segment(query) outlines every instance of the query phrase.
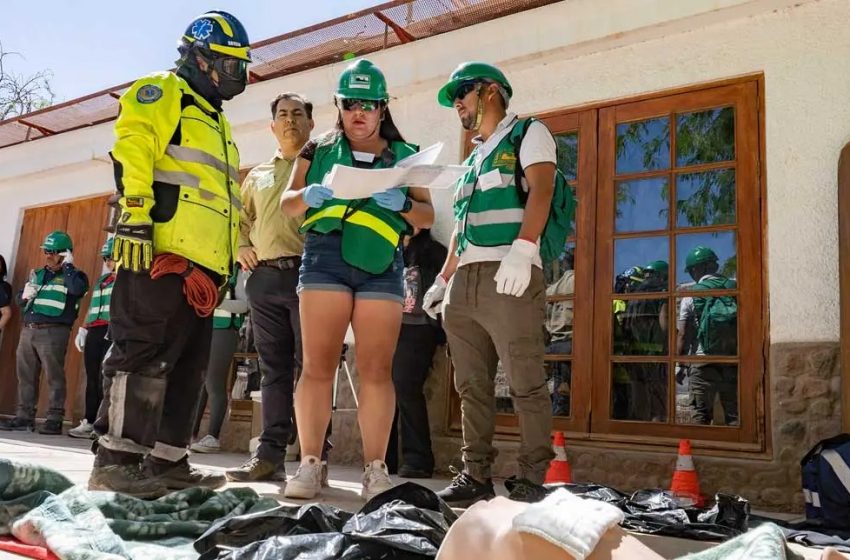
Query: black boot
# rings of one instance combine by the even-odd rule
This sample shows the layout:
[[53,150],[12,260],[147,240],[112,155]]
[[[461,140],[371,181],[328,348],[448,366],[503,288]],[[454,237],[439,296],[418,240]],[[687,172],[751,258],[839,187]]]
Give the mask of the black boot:
[[62,430],[63,420],[60,418],[48,418],[42,425],[38,430],[38,433],[45,435],[62,435]]
[[142,455],[110,450],[101,446],[98,450],[88,484],[89,490],[95,490],[112,491],[143,499],[156,499],[169,493],[168,488],[159,481],[148,476],[142,471],[141,466]]
[[147,475],[157,480],[171,490],[180,490],[195,487],[204,487],[212,489],[216,489],[226,484],[227,480],[223,474],[206,471],[191,466],[188,461],[188,456],[184,456],[180,461],[172,462],[149,455],[144,459],[143,470]]
[[444,490],[437,492],[437,496],[444,500],[447,504],[453,507],[469,507],[474,503],[481,500],[487,500],[495,498],[495,493],[492,479],[487,479],[483,482],[479,481],[471,476],[464,472],[459,472],[455,469],[451,467],[451,471],[456,474],[450,485]]
[[0,430],[7,431],[27,431],[31,432],[35,431],[35,423],[33,419],[27,419],[16,416],[14,418],[8,419],[0,420]]

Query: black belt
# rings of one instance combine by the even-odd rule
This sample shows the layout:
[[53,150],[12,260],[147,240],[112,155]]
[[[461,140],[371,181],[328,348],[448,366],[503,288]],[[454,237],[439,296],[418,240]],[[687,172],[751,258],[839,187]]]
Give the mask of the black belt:
[[32,329],[40,329],[60,327],[70,327],[70,325],[59,323],[24,323],[24,327]]
[[258,266],[262,266],[274,268],[281,270],[286,270],[300,267],[301,261],[301,256],[290,256],[288,257],[282,257],[275,259],[261,260],[258,262]]

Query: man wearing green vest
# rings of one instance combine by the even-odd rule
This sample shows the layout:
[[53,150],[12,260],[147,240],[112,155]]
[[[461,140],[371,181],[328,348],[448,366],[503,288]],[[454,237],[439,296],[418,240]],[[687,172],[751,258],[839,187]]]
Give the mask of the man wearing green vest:
[[[463,62],[438,94],[438,103],[456,110],[464,129],[479,133],[473,140],[475,148],[465,163],[473,168],[457,185],[454,203],[455,227],[448,259],[422,305],[435,316],[443,299],[444,324],[455,370],[455,386],[461,397],[464,469],[440,495],[448,504],[461,507],[495,496],[490,471],[497,452],[492,443],[495,415],[494,377],[498,360],[505,367],[520,428],[519,477],[541,484],[553,454],[550,442],[552,415],[544,367],[545,286],[539,242],[549,215],[555,189],[556,145],[550,132],[539,120],[527,124],[507,111],[513,87],[498,68],[482,62]],[[526,131],[518,139],[514,129]]]
[[65,411],[66,383],[64,364],[71,328],[78,315],[80,301],[88,290],[88,278],[83,272],[74,267],[72,254],[73,244],[67,233],[57,230],[47,235],[41,247],[44,251],[46,266],[31,273],[30,278],[19,296],[19,304],[24,314],[17,355],[18,401],[17,413],[14,418],[0,422],[0,430],[33,430],[39,389],[39,382],[42,366],[45,370],[49,391],[49,406],[46,420],[38,433],[53,435],[61,434]]
[[93,426],[103,397],[102,362],[112,342],[106,339],[109,323],[109,312],[112,289],[115,278],[115,263],[112,259],[113,240],[110,236],[103,246],[100,253],[106,270],[95,283],[84,325],[79,328],[75,341],[76,349],[83,353],[86,373],[85,414],[79,425],[68,432],[69,437],[88,439],[94,436]]

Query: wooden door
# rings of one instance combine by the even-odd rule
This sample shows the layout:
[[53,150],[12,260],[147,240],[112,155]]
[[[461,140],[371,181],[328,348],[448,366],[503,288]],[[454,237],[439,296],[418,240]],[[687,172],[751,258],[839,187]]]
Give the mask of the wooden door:
[[[11,283],[15,294],[22,289],[33,269],[38,269],[44,265],[44,257],[40,247],[46,234],[58,229],[67,231],[74,242],[75,265],[87,274],[91,283],[99,276],[101,269],[99,251],[107,236],[103,230],[107,216],[106,195],[71,202],[25,210]],[[15,304],[12,319],[4,331],[0,351],[0,413],[14,415],[17,401],[16,353],[21,327],[21,311]],[[66,415],[75,419],[79,417],[82,409],[81,396],[85,378],[82,357],[70,339],[65,363],[67,380]],[[39,411],[46,411],[46,383],[42,383],[39,401]],[[83,320],[90,296],[88,294],[81,304],[80,317],[74,326],[75,330]]]

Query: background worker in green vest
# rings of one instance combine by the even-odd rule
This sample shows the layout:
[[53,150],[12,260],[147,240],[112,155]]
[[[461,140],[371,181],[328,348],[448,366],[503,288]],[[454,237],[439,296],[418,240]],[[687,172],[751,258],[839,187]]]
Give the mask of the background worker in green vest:
[[[438,494],[450,505],[461,507],[494,496],[490,469],[497,452],[492,444],[495,416],[494,378],[498,359],[504,365],[520,427],[519,477],[541,484],[553,454],[551,446],[552,414],[544,366],[545,283],[538,243],[549,215],[555,188],[556,144],[547,127],[538,121],[530,123],[518,149],[512,139],[513,129],[525,124],[507,110],[512,94],[512,87],[500,69],[482,62],[465,62],[456,69],[438,95],[438,103],[456,110],[464,129],[479,133],[473,140],[475,148],[466,163],[474,168],[457,185],[454,206],[456,224],[447,260],[423,304],[432,314],[438,311],[439,303],[445,297],[443,313],[445,328],[455,370],[455,386],[461,398],[464,467],[449,486]],[[525,179],[516,185],[516,167],[520,165]]]
[[221,104],[244,91],[248,80],[247,67],[250,60],[250,41],[242,24],[228,12],[209,11],[191,21],[179,42],[180,59],[174,72],[156,72],[138,80],[120,97],[120,113],[115,125],[116,143],[111,151],[121,212],[115,225],[114,257],[119,266],[111,298],[110,337],[114,343],[103,365],[104,397],[95,425],[99,443],[88,489],[117,491],[140,498],[157,498],[173,490],[197,486],[216,488],[226,483],[224,475],[204,472],[189,465],[187,454],[210,347],[213,312],[235,264],[239,226],[239,154]]
[[0,430],[34,430],[41,371],[44,367],[49,390],[49,406],[46,419],[38,433],[53,435],[61,434],[65,411],[66,385],[64,363],[72,325],[77,318],[80,302],[88,290],[88,278],[84,273],[73,266],[73,242],[66,232],[57,230],[47,235],[41,247],[44,252],[46,264],[43,268],[31,272],[30,278],[19,295],[19,304],[23,312],[23,324],[17,349],[18,406],[16,417],[0,422]]
[[96,280],[84,325],[79,328],[75,341],[76,349],[83,353],[86,372],[85,415],[78,426],[69,430],[68,435],[77,438],[91,438],[94,434],[93,427],[103,395],[102,363],[111,343],[106,337],[109,324],[109,313],[112,288],[115,278],[115,263],[112,258],[113,240],[110,236],[101,249],[101,256],[107,271]]
[[[732,295],[722,295],[723,290],[737,289],[737,281],[721,275],[718,256],[710,247],[696,246],[686,255],[685,272],[689,274],[695,283],[689,290],[696,292],[711,290],[721,292],[714,295],[685,297],[681,300],[678,317],[677,355],[716,356],[732,357],[738,354],[737,327],[737,299]],[[676,380],[682,382],[687,375],[695,411],[695,421],[700,424],[711,424],[714,419],[715,400],[718,395],[723,408],[725,425],[737,425],[739,421],[738,380],[738,368],[736,364],[706,360],[680,365]]]
[[248,307],[238,274],[233,274],[226,297],[215,311],[213,317],[213,328],[209,358],[205,374],[205,381],[198,407],[193,435],[197,436],[203,414],[208,402],[210,406],[208,433],[202,438],[191,445],[190,449],[195,452],[204,453],[212,453],[220,451],[220,434],[227,410],[227,384],[232,362],[239,340],[239,335]]
[[362,59],[349,65],[340,75],[335,97],[339,113],[335,129],[306,144],[298,158],[281,206],[289,216],[306,215],[302,229],[306,234],[299,284],[304,366],[296,392],[295,405],[302,459],[296,475],[287,484],[284,494],[288,498],[311,499],[321,488],[320,454],[331,413],[332,386],[347,328],[353,327],[357,368],[360,382],[358,414],[365,465],[361,495],[367,499],[392,486],[384,460],[395,410],[395,395],[392,380],[392,362],[402,320],[403,280],[402,236],[414,227],[427,228],[433,223],[434,213],[426,188],[396,188],[359,200],[338,200],[323,182],[335,164],[372,169],[389,167],[418,150],[416,146],[406,143],[393,122],[388,107],[389,97],[383,72],[369,61]]

